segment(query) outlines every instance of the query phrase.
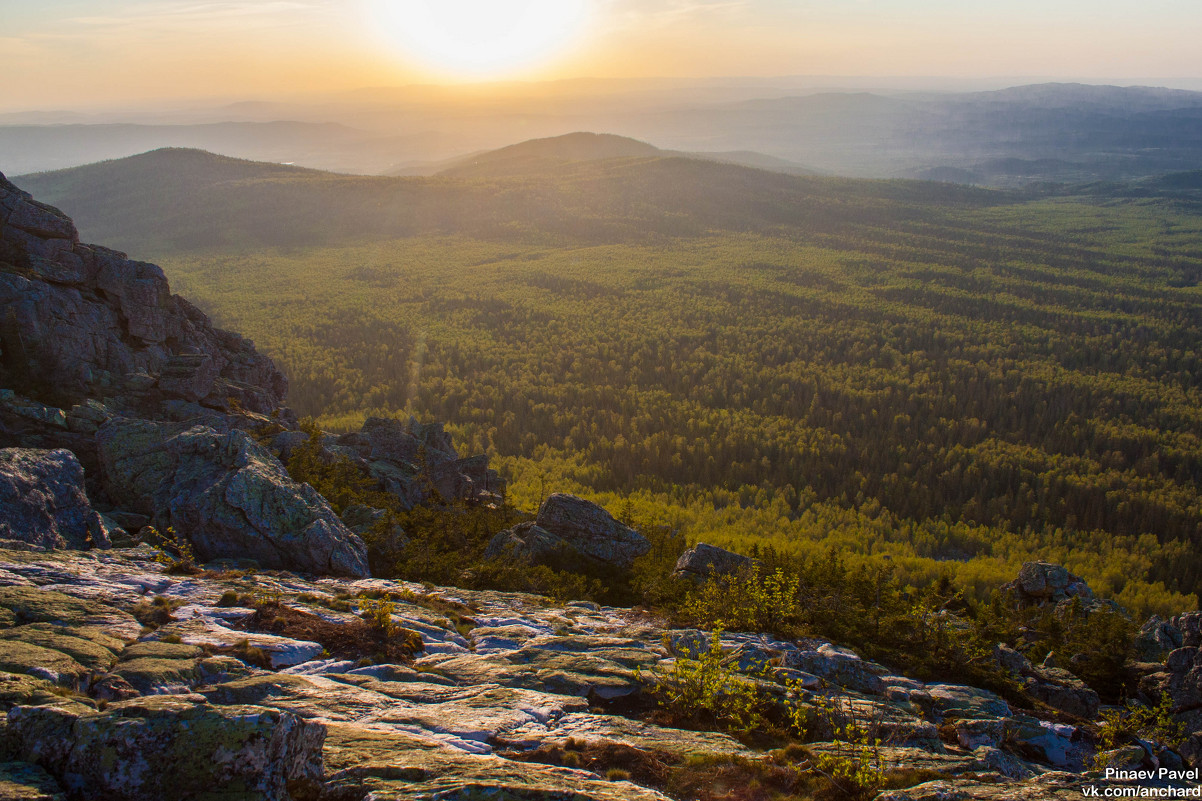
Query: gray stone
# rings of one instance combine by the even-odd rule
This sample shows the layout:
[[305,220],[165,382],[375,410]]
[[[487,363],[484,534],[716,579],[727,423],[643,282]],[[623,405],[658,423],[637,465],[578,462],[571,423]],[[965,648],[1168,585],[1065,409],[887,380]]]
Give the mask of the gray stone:
[[290,783],[310,782],[315,787],[321,779],[324,729],[284,711],[250,706],[216,707],[178,696],[115,702],[102,711],[57,707],[16,707],[8,713],[8,727],[18,740],[21,758],[47,769],[69,792],[142,801],[179,797],[180,788],[204,788],[207,794],[262,798],[272,801],[288,801]]
[[1062,566],[1044,562],[1027,562],[1020,569],[1018,578],[1003,588],[1012,591],[1016,598],[1021,604],[1042,606],[1047,603],[1055,604],[1068,599],[1079,598],[1086,601],[1094,599],[1095,595],[1082,578],[1071,573]]
[[703,580],[715,575],[729,575],[750,571],[758,562],[748,557],[705,543],[699,543],[681,554],[675,566],[673,576]]
[[71,548],[108,547],[109,542],[99,516],[92,508],[84,490],[84,470],[75,455],[66,450],[45,451],[22,449],[0,449],[0,538],[20,541],[46,548]]
[[363,576],[368,574],[366,547],[359,537],[347,529],[313,487],[292,481],[278,460],[245,433],[236,429],[224,434],[207,427],[132,420],[112,420],[101,428],[97,438],[106,489],[120,504],[153,516],[160,531],[169,527],[192,542],[199,558],[251,557],[266,567],[292,569],[324,574]]
[[1032,696],[1054,708],[1075,716],[1090,720],[1097,717],[1101,703],[1098,694],[1082,681],[1066,670],[1058,668],[1041,666],[1033,671],[1026,681],[1026,690]]
[[1005,736],[1005,725],[1002,720],[992,719],[981,720],[977,719],[965,719],[956,721],[955,728],[958,742],[964,749],[973,750],[985,746],[996,748],[1000,746]]
[[650,549],[650,543],[633,529],[617,521],[602,507],[573,495],[557,493],[550,496],[539,509],[535,522],[541,528],[560,537],[578,552],[600,562],[622,568],[629,568],[636,557],[646,554]]
[[[79,244],[73,223],[57,209],[39,203],[0,175],[0,237],[6,262],[16,269],[0,270],[0,307],[6,311],[0,326],[0,352],[5,353],[6,370],[28,382],[68,395],[117,398],[134,406],[154,405],[157,399],[146,393],[156,382],[165,395],[193,398],[212,408],[226,408],[232,396],[246,409],[265,414],[281,406],[288,383],[271,362],[240,336],[213,328],[207,317],[184,299],[172,295],[162,269],[152,264],[128,260],[123,254],[102,247]],[[86,433],[91,422],[77,416],[73,430]],[[71,420],[60,411],[61,418],[44,422],[65,428]]]
[[572,562],[581,560],[580,554],[560,537],[540,527],[534,523],[527,522],[501,532],[494,536],[486,547],[484,554],[485,559],[501,559],[532,564],[548,564],[559,567],[572,566]]
[[24,762],[0,763],[0,797],[9,801],[66,801],[66,796],[58,782],[44,770],[38,766]]

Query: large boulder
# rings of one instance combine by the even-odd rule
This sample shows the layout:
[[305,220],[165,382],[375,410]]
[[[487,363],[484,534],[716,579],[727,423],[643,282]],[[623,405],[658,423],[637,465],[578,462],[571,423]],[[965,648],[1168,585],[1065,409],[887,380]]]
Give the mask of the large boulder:
[[625,569],[630,567],[634,559],[647,553],[651,547],[649,541],[633,529],[619,522],[600,506],[573,495],[557,493],[551,495],[540,507],[535,522],[538,527],[559,537],[578,553],[599,562]]
[[1164,670],[1144,677],[1139,688],[1152,699],[1167,695],[1171,698],[1174,712],[1181,713],[1202,709],[1202,650],[1194,646],[1186,646],[1175,650],[1169,654],[1164,664]]
[[[380,484],[381,488],[397,497],[405,509],[426,502],[436,493],[444,501],[464,501],[480,503],[500,502],[503,498],[506,485],[496,472],[488,467],[488,458],[484,454],[461,459],[441,423],[422,424],[413,418],[406,420],[373,417],[366,420],[359,431],[341,435],[324,446],[329,453],[346,455]],[[296,442],[282,440],[279,447],[295,447]]]
[[281,405],[287,390],[286,378],[251,343],[237,335],[214,328],[206,316],[182,298],[172,295],[162,270],[154,264],[129,260],[124,254],[98,246],[81,244],[72,221],[59,210],[38,202],[0,175],[0,309],[0,351],[4,356],[0,377],[7,386],[31,393],[73,398],[112,397],[133,408],[160,408],[164,400],[195,401],[213,409],[239,408],[267,414]]
[[602,507],[575,496],[566,494],[553,494],[541,506],[534,522],[524,523],[497,534],[486,548],[485,557],[489,559],[506,559],[534,564],[544,564],[559,568],[592,567],[601,566],[629,570],[635,558],[650,551],[650,543],[633,529],[617,521]]
[[1002,588],[1011,591],[1018,602],[1024,606],[1042,606],[1049,603],[1054,604],[1074,598],[1079,598],[1084,601],[1094,600],[1094,593],[1082,578],[1071,573],[1062,566],[1044,562],[1028,562],[1021,567],[1017,579]]
[[758,564],[757,560],[705,543],[700,543],[687,550],[679,557],[673,573],[674,577],[701,580],[717,575],[729,575],[747,572]]
[[325,728],[284,711],[252,706],[210,706],[191,697],[162,696],[112,703],[102,711],[92,711],[80,705],[16,707],[8,713],[7,729],[18,745],[20,758],[43,767],[69,791],[79,796],[145,801],[184,797],[181,790],[213,798],[255,798],[284,801],[292,798],[288,785],[318,787],[323,774],[322,751]]
[[561,538],[531,522],[526,522],[501,532],[494,536],[486,548],[484,557],[491,560],[500,558],[530,564],[539,564],[562,568],[572,567],[574,562],[579,562],[582,556]]
[[82,549],[95,546],[108,547],[107,536],[98,514],[92,509],[84,488],[84,470],[77,458],[68,450],[47,451],[23,449],[0,449],[0,540],[14,540],[46,548],[67,548]]
[[1047,663],[1036,667],[1021,653],[1000,643],[994,648],[994,660],[999,666],[1012,674],[1025,688],[1031,696],[1056,709],[1081,718],[1092,720],[1097,717],[1101,704],[1100,698],[1097,693],[1072,673]]
[[360,577],[368,575],[366,545],[338,519],[324,498],[310,486],[292,481],[279,461],[244,432],[236,429],[223,433],[208,427],[117,418],[105,424],[96,435],[105,486],[110,495],[125,508],[151,516],[162,531],[171,526],[177,535],[187,536],[202,559],[251,557],[264,567]]

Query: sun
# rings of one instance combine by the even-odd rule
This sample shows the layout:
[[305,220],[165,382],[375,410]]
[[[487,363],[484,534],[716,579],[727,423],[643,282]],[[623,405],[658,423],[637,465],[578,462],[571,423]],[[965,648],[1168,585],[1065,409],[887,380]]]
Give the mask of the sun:
[[378,32],[409,56],[436,70],[468,77],[497,77],[543,63],[566,50],[584,30],[591,11],[592,0],[373,0],[373,22],[380,27]]

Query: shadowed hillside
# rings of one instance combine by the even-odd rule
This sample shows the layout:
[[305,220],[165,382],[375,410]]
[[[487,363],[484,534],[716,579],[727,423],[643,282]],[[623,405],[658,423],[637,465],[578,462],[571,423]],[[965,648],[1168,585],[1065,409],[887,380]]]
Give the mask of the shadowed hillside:
[[[626,139],[597,137],[530,142],[477,158],[474,163],[428,179],[349,176],[234,160],[197,151],[162,150],[112,162],[23,177],[19,183],[67,210],[87,234],[116,246],[159,254],[180,249],[234,246],[307,246],[434,233],[463,233],[492,237],[539,236],[557,241],[595,243],[698,234],[707,230],[748,231],[837,228],[849,221],[886,221],[921,216],[931,203],[994,203],[1002,197],[983,190],[916,182],[858,182],[828,178],[792,176],[725,163],[655,153],[655,148]],[[609,152],[628,154],[620,158],[569,159],[564,154],[604,155]]]

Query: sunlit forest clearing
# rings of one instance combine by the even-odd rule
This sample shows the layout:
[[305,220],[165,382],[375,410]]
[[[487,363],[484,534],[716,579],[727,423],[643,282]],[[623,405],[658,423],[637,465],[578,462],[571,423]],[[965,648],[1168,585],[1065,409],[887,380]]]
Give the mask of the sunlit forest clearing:
[[[184,225],[225,195],[213,185],[172,204],[138,194],[141,203],[166,209],[123,235],[163,264],[174,288],[272,355],[291,379],[290,404],[331,431],[356,428],[366,415],[409,414],[446,421],[466,452],[488,451],[511,482],[509,497],[518,508],[533,509],[549,491],[572,491],[597,500],[636,525],[668,524],[687,538],[744,550],[843,551],[848,561],[889,558],[904,581],[921,586],[945,576],[984,594],[1036,557],[1063,564],[1102,592],[1140,613],[1195,608],[1202,568],[1195,555],[1202,540],[1202,395],[1199,218],[1182,199],[1135,198],[1097,188],[1090,195],[1036,198],[935,184],[798,178],[677,158],[532,168],[531,174],[421,179],[357,179],[299,172],[232,182],[243,202],[217,222],[224,238],[214,243]],[[68,185],[57,201],[83,221],[121,235],[120,196],[103,210],[71,205]],[[299,244],[273,228],[293,200]],[[334,196],[360,197],[353,209],[327,202]]]

